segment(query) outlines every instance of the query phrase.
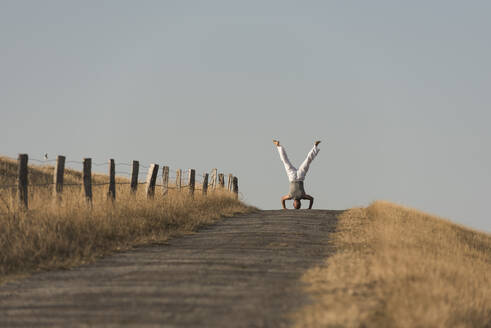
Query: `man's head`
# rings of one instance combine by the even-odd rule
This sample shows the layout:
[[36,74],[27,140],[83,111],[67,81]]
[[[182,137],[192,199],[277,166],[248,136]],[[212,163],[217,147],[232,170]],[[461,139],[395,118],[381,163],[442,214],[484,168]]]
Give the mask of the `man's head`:
[[294,199],[293,203],[293,207],[298,210],[299,209],[301,208],[301,201],[298,199]]

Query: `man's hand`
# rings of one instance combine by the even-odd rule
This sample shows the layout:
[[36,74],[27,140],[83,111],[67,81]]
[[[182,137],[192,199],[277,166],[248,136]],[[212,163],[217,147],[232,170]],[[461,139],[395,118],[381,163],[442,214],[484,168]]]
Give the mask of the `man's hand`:
[[306,199],[310,201],[309,208],[307,209],[312,209],[313,204],[314,200],[314,199],[312,196],[308,195],[304,195],[303,199]]
[[285,202],[286,200],[290,200],[293,198],[288,195],[285,196],[283,196],[281,200],[282,206],[282,208],[286,210],[286,206]]
[[322,142],[320,141],[315,141],[314,145],[317,146]]
[[274,142],[275,146],[279,147],[280,146],[280,142],[278,140],[274,140],[273,138],[273,144]]

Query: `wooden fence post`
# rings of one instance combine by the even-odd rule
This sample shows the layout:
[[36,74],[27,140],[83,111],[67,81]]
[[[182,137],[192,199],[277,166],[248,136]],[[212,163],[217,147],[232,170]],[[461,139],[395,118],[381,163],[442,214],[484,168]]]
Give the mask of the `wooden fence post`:
[[224,175],[225,174],[221,173],[219,174],[218,175],[218,184],[220,188],[224,188]]
[[138,185],[139,164],[139,161],[135,160],[133,160],[132,165],[131,182],[130,187],[131,193],[136,193]]
[[215,168],[213,169],[212,169],[211,173],[210,186],[212,189],[216,189],[217,185],[217,169]]
[[181,191],[181,169],[177,169],[176,174],[176,189],[179,191]]
[[192,196],[194,196],[195,186],[195,170],[193,169],[189,169],[188,183],[189,187],[189,194]]
[[86,200],[90,205],[92,202],[92,190],[91,169],[91,158],[84,158],[83,161],[83,181],[84,191]]
[[156,178],[157,178],[159,165],[155,164],[151,164],[147,175],[146,188],[146,192],[147,198],[153,198],[155,192]]
[[238,179],[239,178],[235,177],[233,179],[233,191],[235,194],[236,199],[238,199],[239,188],[238,185]]
[[115,178],[115,163],[114,159],[110,159],[109,162],[109,184],[108,195],[107,193],[108,198],[114,201],[116,197]]
[[205,195],[207,194],[208,187],[208,183],[209,175],[208,173],[204,173],[204,175],[202,187],[202,194]]
[[61,195],[63,191],[64,176],[65,160],[65,156],[63,156],[59,155],[58,157],[57,155],[57,160],[54,173],[54,184],[55,200],[61,200]]
[[162,173],[162,181],[163,191],[163,195],[166,195],[168,192],[169,174],[169,166],[163,166]]
[[232,191],[233,187],[232,184],[233,186],[233,174],[229,174],[228,176],[227,189],[228,191]]
[[28,154],[19,154],[18,159],[18,191],[19,203],[20,207],[27,210],[28,208]]

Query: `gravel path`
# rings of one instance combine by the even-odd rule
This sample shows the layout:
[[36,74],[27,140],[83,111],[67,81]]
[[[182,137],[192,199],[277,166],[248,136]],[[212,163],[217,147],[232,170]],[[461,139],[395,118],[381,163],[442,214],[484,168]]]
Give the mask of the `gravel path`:
[[117,254],[71,270],[40,273],[27,278],[0,286],[0,327],[118,327],[122,326],[141,327],[288,327],[288,314],[310,301],[303,293],[299,278],[305,270],[321,262],[329,253],[327,242],[329,232],[335,230],[337,211],[316,210],[263,211],[227,219],[203,229],[198,233],[170,240],[168,245],[147,247]]

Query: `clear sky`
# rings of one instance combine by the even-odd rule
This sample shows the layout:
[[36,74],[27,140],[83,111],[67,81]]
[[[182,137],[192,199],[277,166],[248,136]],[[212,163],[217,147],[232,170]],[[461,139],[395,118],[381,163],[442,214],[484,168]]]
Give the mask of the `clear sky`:
[[0,0],[0,154],[14,157],[22,151],[40,159],[46,151],[51,156],[64,153],[72,161],[91,156],[98,163],[113,157],[117,163],[137,159],[144,163],[156,162],[176,168],[196,168],[200,173],[217,166],[221,172],[237,174],[244,200],[263,209],[280,208],[280,196],[288,192],[288,180],[271,139],[278,138],[285,146],[294,165],[300,163],[316,139],[323,140],[320,154],[312,165],[305,184],[307,192],[316,197],[316,208],[340,209],[366,205],[377,199],[384,199],[424,210],[481,230],[491,231],[489,211],[491,180],[491,60],[491,1],[231,1],[87,1],[50,1]]

